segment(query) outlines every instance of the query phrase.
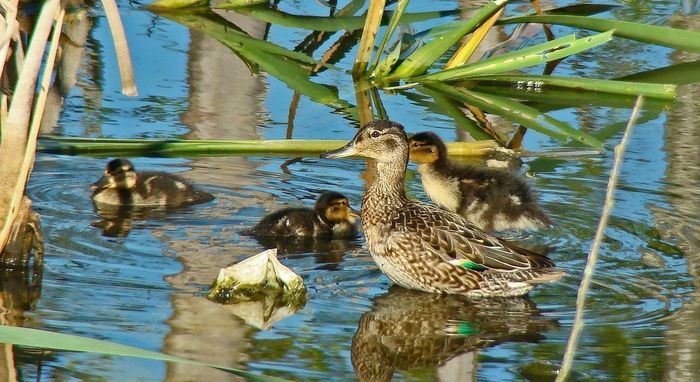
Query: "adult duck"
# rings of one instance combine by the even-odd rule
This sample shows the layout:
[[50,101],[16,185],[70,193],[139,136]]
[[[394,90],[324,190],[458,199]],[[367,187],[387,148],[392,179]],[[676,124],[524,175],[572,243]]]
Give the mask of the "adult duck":
[[397,284],[403,287],[437,293],[462,294],[474,297],[497,296],[513,296],[526,294],[536,284],[559,279],[564,275],[549,258],[515,246],[497,237],[489,235],[460,215],[433,205],[426,204],[408,199],[404,188],[405,174],[409,155],[408,140],[403,126],[395,122],[375,120],[362,127],[351,141],[340,149],[323,154],[322,158],[339,158],[357,155],[376,160],[377,175],[363,196],[361,209],[362,227],[368,249],[381,271]]

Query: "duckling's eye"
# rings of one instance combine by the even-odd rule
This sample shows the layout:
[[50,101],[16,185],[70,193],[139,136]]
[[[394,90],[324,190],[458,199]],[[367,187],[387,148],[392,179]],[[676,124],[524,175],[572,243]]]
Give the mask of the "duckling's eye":
[[373,138],[377,138],[380,137],[381,133],[380,132],[375,130],[376,131],[374,131],[369,135]]

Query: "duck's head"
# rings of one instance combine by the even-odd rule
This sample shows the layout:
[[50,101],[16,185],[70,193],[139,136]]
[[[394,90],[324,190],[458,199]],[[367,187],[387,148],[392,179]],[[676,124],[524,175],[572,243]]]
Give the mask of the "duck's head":
[[447,150],[445,144],[437,134],[430,132],[422,132],[414,135],[408,140],[409,152],[409,158],[410,160],[420,164],[431,164],[447,157]]
[[107,164],[103,175],[97,182],[93,183],[91,187],[94,192],[105,189],[130,189],[135,188],[137,176],[133,166],[131,162],[125,159],[114,159]]
[[358,130],[354,138],[348,143],[340,149],[321,154],[321,158],[328,158],[332,159],[346,157],[355,155],[374,159],[378,162],[387,162],[401,160],[405,161],[408,153],[407,144],[407,137],[405,132],[403,126],[395,122],[384,120],[375,120],[368,123]]
[[342,194],[335,192],[325,192],[320,196],[315,205],[315,211],[322,216],[328,221],[332,223],[345,222],[349,222],[354,225],[358,216],[357,212],[350,207],[348,199]]

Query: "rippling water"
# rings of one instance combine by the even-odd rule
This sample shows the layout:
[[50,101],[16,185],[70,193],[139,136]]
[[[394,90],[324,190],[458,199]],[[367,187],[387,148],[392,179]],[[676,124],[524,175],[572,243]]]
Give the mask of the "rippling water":
[[[605,156],[568,159],[527,159],[523,169],[557,227],[537,232],[505,233],[511,240],[550,249],[550,256],[569,274],[560,282],[537,287],[527,298],[470,303],[457,298],[416,293],[396,288],[377,270],[360,239],[321,244],[303,251],[287,250],[280,259],[303,277],[310,293],[305,308],[261,331],[226,308],[202,297],[220,269],[263,249],[257,241],[238,234],[269,211],[290,206],[311,206],[322,190],[341,190],[357,208],[364,188],[364,163],[356,160],[326,161],[308,158],[282,169],[286,157],[237,157],[182,159],[131,158],[137,169],[180,173],[217,197],[213,203],[116,219],[99,214],[91,203],[89,185],[100,176],[107,159],[39,154],[27,191],[41,220],[46,242],[46,260],[41,296],[19,314],[24,326],[88,336],[297,380],[386,380],[548,380],[560,361],[572,323],[577,289],[603,202],[612,157],[610,149]],[[697,143],[697,86],[681,87],[679,101],[637,126],[625,160],[619,190],[586,308],[586,326],[576,359],[576,377],[588,380],[693,380],[699,378],[697,304],[700,172]],[[271,76],[252,77],[233,54],[204,36],[125,4],[121,9],[129,34],[141,96],[132,100],[120,97],[113,60],[105,49],[108,74],[102,83],[86,75],[67,99],[55,133],[112,137],[176,137],[184,133],[195,138],[237,139],[284,137],[291,91]],[[213,369],[91,354],[55,352],[42,355],[22,351],[16,355],[21,380],[231,380],[235,378]],[[345,118],[302,97],[293,137],[349,139],[355,131]],[[388,114],[414,132],[430,128],[449,140],[456,137],[452,121],[404,97],[385,95]],[[557,117],[609,136],[607,147],[615,144],[630,113],[627,109],[591,108],[557,110]],[[610,65],[600,50],[561,65],[562,73],[593,73]],[[289,47],[304,35],[273,25],[268,39]],[[557,147],[557,143],[531,131],[524,145],[534,151]],[[321,74],[319,80],[338,85],[344,98],[352,99],[351,85],[336,73]],[[672,60],[668,50],[654,48],[632,64],[638,68],[657,67],[642,60],[647,55]],[[87,50],[99,51],[98,38],[108,32],[100,15]],[[412,176],[406,187],[413,196],[425,199],[419,180]],[[239,21],[251,35],[264,30],[264,24],[249,20]],[[663,1],[664,7],[654,7],[650,17],[669,17],[672,7]],[[234,103],[211,95],[238,91],[244,95]],[[99,100],[91,99],[86,89],[97,85],[102,91]],[[283,6],[313,9],[310,1]],[[101,115],[99,124],[85,115]]]

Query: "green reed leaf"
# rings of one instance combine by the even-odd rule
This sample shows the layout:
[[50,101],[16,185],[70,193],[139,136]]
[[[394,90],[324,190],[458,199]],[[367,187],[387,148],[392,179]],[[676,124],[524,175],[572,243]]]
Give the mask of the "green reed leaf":
[[553,87],[574,89],[578,91],[583,91],[602,92],[625,95],[641,95],[648,97],[663,99],[671,99],[675,98],[676,92],[676,86],[671,84],[665,84],[632,82],[616,80],[609,80],[585,78],[551,76],[547,75],[507,75],[487,75],[474,77],[470,77],[470,80],[480,83],[490,82],[503,83],[510,83],[517,89],[530,88],[536,92],[547,91]]
[[474,16],[460,24],[459,27],[449,31],[420,47],[407,58],[388,76],[385,79],[389,81],[409,78],[423,73],[431,66],[446,52],[462,38],[469,33],[473,32],[475,29],[506,4],[508,0],[494,0],[489,2],[478,11]]
[[542,44],[493,57],[473,63],[462,65],[458,67],[414,78],[417,81],[449,81],[462,80],[478,75],[502,73],[540,64],[566,57],[594,47],[609,41],[612,37],[612,31],[578,39],[573,35],[569,35]]
[[[267,6],[239,7],[233,8],[236,12],[247,15],[266,22],[287,27],[299,28],[308,30],[333,32],[342,30],[353,31],[364,28],[365,15],[357,16],[310,16],[296,15],[273,9]],[[459,10],[448,10],[446,11],[437,11],[413,13],[405,13],[401,19],[400,23],[409,24],[443,17],[452,16],[459,14]],[[385,26],[389,19],[389,12],[385,12],[382,22]],[[226,9],[226,7],[217,6],[213,8],[219,8]]]
[[596,148],[602,148],[602,143],[590,135],[575,129],[564,122],[542,113],[533,108],[507,98],[480,93],[438,83],[427,83],[426,87],[431,88],[461,102],[475,106],[490,113],[498,115],[527,127],[564,142],[575,140]]
[[[395,9],[392,13],[392,15],[386,30],[377,50],[377,52],[371,64],[367,69],[367,73],[372,73],[377,66],[381,55],[384,52],[385,48],[399,23],[400,20],[403,15],[406,8],[408,4],[408,0],[399,0],[396,5]],[[386,59],[393,59],[391,56]],[[400,43],[398,45],[400,48]],[[386,63],[385,66],[389,63]]]
[[[76,138],[53,136],[42,136],[38,145],[38,151],[69,155],[124,156],[206,156],[229,155],[275,155],[316,156],[321,153],[342,147],[348,141],[334,140],[224,140],[160,140]],[[486,154],[488,150],[496,146],[493,141],[481,141],[479,142],[454,142],[448,143],[448,149],[452,155],[469,156],[478,156]]]
[[212,12],[198,12],[194,13],[174,12],[163,12],[163,16],[170,18],[194,30],[200,31],[212,37],[229,48],[246,61],[254,63],[267,73],[283,82],[292,89],[308,97],[314,101],[338,109],[343,110],[352,116],[356,116],[357,112],[355,107],[346,101],[339,98],[337,89],[331,86],[317,83],[310,80],[310,67],[305,66],[306,62],[315,66],[317,62],[310,57],[302,53],[292,51],[267,41],[256,39],[248,35],[226,20]]
[[529,16],[519,16],[501,19],[496,24],[534,23],[564,25],[596,31],[603,31],[614,30],[615,36],[687,51],[700,52],[700,32],[691,31],[659,26],[616,20],[602,19],[582,16],[560,15],[531,15]]
[[247,371],[229,367],[221,366],[174,356],[107,341],[37,329],[0,325],[0,343],[68,351],[88,352],[92,353],[133,357],[171,362],[182,363],[211,367],[244,377],[251,381],[269,382],[276,381],[283,382],[288,380],[275,377],[260,375]]

